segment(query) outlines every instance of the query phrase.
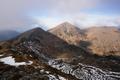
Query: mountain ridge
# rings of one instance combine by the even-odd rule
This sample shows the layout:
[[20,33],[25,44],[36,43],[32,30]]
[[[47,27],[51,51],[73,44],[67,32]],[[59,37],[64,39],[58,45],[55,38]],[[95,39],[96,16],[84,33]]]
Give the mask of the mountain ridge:
[[[69,28],[70,30],[67,34],[64,30],[64,24],[64,23],[57,26],[51,30],[52,29],[48,30],[48,31],[55,35],[64,40],[70,44],[77,45],[75,46],[81,47],[90,52],[97,55],[104,56],[115,55],[120,56],[119,51],[120,53],[119,48],[120,46],[116,47],[114,47],[118,45],[116,44],[120,44],[119,41],[120,43],[119,39],[120,40],[119,38],[120,34],[119,28],[115,27],[110,27],[112,26],[108,27],[107,26],[99,27],[94,27],[83,29],[81,29],[77,27],[77,28],[76,30],[76,26],[72,25],[72,29],[70,29],[69,27],[69,24],[66,29],[69,30]],[[115,44],[115,45],[112,44],[116,43]],[[110,37],[111,36],[113,37]],[[108,46],[109,45],[111,46]]]
[[[0,78],[1,79],[8,79],[15,80],[13,79],[19,80],[17,79],[26,80],[72,80],[90,80],[88,79],[95,80],[100,79],[100,80],[104,79],[107,80],[107,79],[111,80],[115,80],[120,79],[120,68],[119,70],[120,64],[119,66],[120,62],[119,56],[118,58],[113,56],[107,56],[107,57],[90,54],[85,50],[87,49],[83,49],[74,45],[68,44],[66,40],[65,42],[64,39],[62,39],[49,32],[45,31],[40,28],[36,28],[29,30],[10,40],[0,43],[0,73],[2,74]],[[12,61],[8,58],[12,58],[13,59],[15,64],[10,65],[10,64],[3,62],[9,59],[9,61]],[[19,64],[16,68],[15,65],[19,63],[20,65]],[[24,65],[22,65],[20,63],[24,63]]]

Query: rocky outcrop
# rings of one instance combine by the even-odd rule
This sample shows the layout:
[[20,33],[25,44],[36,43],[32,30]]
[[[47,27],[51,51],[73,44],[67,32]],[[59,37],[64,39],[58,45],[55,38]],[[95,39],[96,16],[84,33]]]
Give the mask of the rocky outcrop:
[[72,75],[78,79],[83,80],[119,80],[120,78],[120,73],[108,71],[104,71],[101,69],[91,66],[79,63],[77,64],[79,65],[72,65],[68,63],[63,62],[60,60],[50,60],[49,62],[49,66],[50,65],[55,68],[62,71],[63,72],[67,74],[71,74]]

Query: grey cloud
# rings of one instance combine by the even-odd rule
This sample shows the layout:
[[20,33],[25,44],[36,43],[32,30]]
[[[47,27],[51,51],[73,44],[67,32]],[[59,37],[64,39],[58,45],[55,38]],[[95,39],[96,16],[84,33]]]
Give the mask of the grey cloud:
[[0,3],[0,28],[1,30],[6,29],[21,29],[19,28],[24,29],[25,27],[25,30],[27,25],[27,27],[32,26],[30,25],[34,23],[34,21],[28,17],[25,13],[25,12],[27,9],[26,5],[23,0],[16,0],[18,1],[14,0],[1,0]]
[[54,11],[52,12],[60,13],[61,14],[65,14],[69,15],[79,13],[81,12],[81,9],[91,8],[96,6],[98,2],[98,0],[58,0],[60,1],[56,0],[52,0],[53,2],[53,6],[52,6]]
[[[29,12],[30,14],[32,11],[41,12],[46,10],[48,13],[49,14],[54,14],[54,15],[59,13],[62,14],[68,13],[71,14],[72,12],[76,12],[76,11],[78,12],[81,8],[85,7],[89,7],[93,5],[93,3],[90,4],[88,0],[0,0],[0,27],[1,27],[0,29],[9,28],[16,28],[20,26],[22,27],[26,27],[27,25],[27,27],[34,23],[35,22],[31,20],[33,19],[29,19],[31,18],[27,16]],[[39,14],[41,14],[40,12]]]
[[83,9],[93,8],[93,7],[97,6],[100,0],[0,0],[0,29],[14,29],[25,30],[33,27],[33,25],[37,23],[29,14],[33,13],[35,14],[39,14],[40,16],[43,15],[45,16],[45,14],[51,16],[56,16],[54,15],[61,17],[68,16],[69,14],[69,17],[74,16],[77,14],[77,15],[81,15],[82,12],[80,11]]

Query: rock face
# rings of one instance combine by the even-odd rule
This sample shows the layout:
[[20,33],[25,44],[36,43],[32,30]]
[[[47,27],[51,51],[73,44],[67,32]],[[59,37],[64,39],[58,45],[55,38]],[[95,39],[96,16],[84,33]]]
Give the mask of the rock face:
[[73,65],[59,61],[60,60],[51,60],[49,61],[49,65],[50,65],[55,68],[59,70],[61,70],[61,72],[63,72],[67,74],[69,74],[77,78],[77,79],[84,80],[116,80],[120,79],[120,73],[113,72],[109,71],[106,71],[106,72],[98,68],[91,66],[86,65],[79,63],[77,65]]
[[[25,32],[14,38],[10,40],[6,41],[0,43],[0,80],[119,80],[120,78],[120,68],[119,70],[120,64],[120,57],[116,57],[112,56],[103,57],[92,55],[87,51],[84,48],[75,46],[67,43],[67,40],[65,41],[62,39],[48,32],[43,30],[40,28],[36,28]],[[9,58],[13,60],[10,63],[11,60],[4,61],[3,59]],[[80,34],[85,35],[81,31],[75,35],[77,35]],[[65,23],[64,22],[65,26],[71,25],[72,24]],[[73,27],[70,28],[71,31],[72,29],[71,28],[75,28]],[[77,30],[79,31],[78,29],[75,29],[75,31]],[[69,35],[66,36],[69,38]],[[68,39],[71,40],[73,39]],[[16,66],[17,64],[17,68]]]
[[96,54],[101,56],[105,55],[103,56],[116,55],[114,56],[119,55],[120,57],[120,32],[118,28],[112,27],[94,27],[86,29],[80,29],[69,23],[64,23],[62,24],[61,24],[54,28],[50,30],[47,30],[51,33],[55,35],[64,40],[70,44],[77,45],[75,46],[81,47],[86,50],[94,54]]

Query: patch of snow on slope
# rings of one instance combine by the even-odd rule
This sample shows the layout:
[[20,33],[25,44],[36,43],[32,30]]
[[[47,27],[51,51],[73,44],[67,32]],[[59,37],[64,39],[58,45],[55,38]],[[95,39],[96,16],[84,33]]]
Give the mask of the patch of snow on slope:
[[60,80],[58,79],[53,75],[49,75],[48,74],[49,80]]
[[1,58],[3,55],[0,55]]
[[2,59],[1,57],[0,62],[4,62],[4,64],[7,64],[13,66],[17,66],[15,67],[22,65],[30,65],[34,62],[30,61],[28,63],[26,62],[15,62],[15,59],[11,56],[3,58]]
[[62,62],[58,60],[50,60],[48,64],[54,68],[59,69],[57,70],[61,70],[61,72],[63,72],[67,74],[70,74],[74,76],[78,79],[87,80],[120,80],[120,72],[105,71],[102,70],[102,69],[92,66],[87,65],[80,63],[77,64],[79,65],[72,65],[68,63]]
[[59,76],[58,76],[60,80],[68,80],[64,78],[65,77]]

